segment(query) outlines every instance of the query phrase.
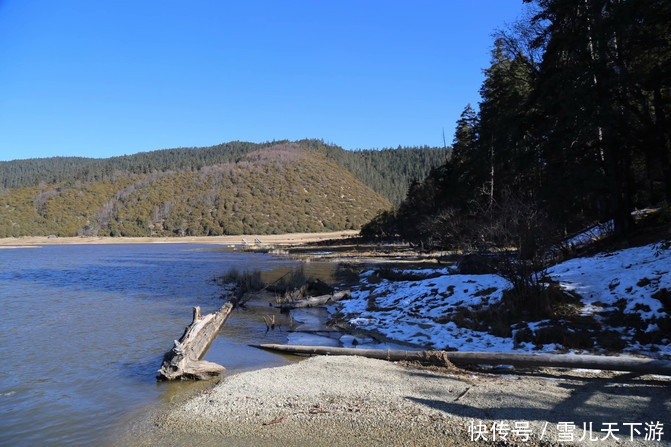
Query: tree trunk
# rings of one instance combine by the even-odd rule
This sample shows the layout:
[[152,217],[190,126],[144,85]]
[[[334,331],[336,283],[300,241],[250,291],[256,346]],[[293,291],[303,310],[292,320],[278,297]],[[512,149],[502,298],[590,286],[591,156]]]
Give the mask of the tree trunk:
[[661,92],[661,88],[657,87],[654,92],[654,105],[656,121],[656,132],[659,147],[655,148],[653,153],[657,154],[663,176],[664,186],[664,192],[667,203],[671,203],[671,138],[668,127],[667,118],[664,108],[664,100]]
[[158,379],[173,380],[178,378],[187,379],[205,379],[225,371],[225,367],[214,363],[201,360],[212,342],[216,337],[220,329],[230,314],[233,307],[230,302],[226,302],[217,312],[203,316],[200,313],[200,307],[193,307],[193,321],[186,329],[179,341],[175,340],[173,348],[165,355],[159,373]]
[[671,375],[671,361],[663,360],[586,355],[527,354],[523,353],[471,352],[387,350],[344,348],[313,346],[298,346],[270,344],[252,345],[262,349],[300,354],[321,355],[352,355],[394,361],[424,361],[436,359],[438,363],[443,363],[446,358],[450,363],[469,364],[484,364],[497,365],[502,364],[523,367],[553,367],[595,369],[637,372],[647,374]]

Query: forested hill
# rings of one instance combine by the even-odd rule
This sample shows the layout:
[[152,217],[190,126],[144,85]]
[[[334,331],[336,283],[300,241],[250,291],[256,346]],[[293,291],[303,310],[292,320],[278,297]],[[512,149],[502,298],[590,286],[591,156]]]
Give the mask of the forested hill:
[[[77,181],[82,182],[108,181],[132,174],[153,174],[170,171],[197,171],[207,166],[225,163],[235,163],[243,160],[251,152],[290,143],[286,141],[269,142],[260,144],[236,141],[208,147],[167,149],[103,159],[76,157],[60,157],[0,162],[0,188],[15,188]],[[411,182],[425,178],[431,169],[444,163],[448,157],[449,149],[421,147],[373,150],[347,151],[338,146],[325,143],[319,140],[302,140],[291,144],[305,150],[322,154],[345,168],[366,185],[396,205],[404,198]]]
[[668,0],[578,1],[527,0],[533,7],[533,13],[497,35],[489,68],[485,69],[477,110],[467,106],[457,123],[451,158],[422,182],[414,185],[405,201],[393,212],[382,214],[365,228],[364,234],[407,239],[444,247],[477,250],[518,246],[521,252],[543,254],[542,247],[593,224],[612,221],[616,238],[624,238],[636,231],[636,210],[659,207],[662,216],[669,216],[671,201],[671,4]]
[[410,185],[415,181],[420,181],[428,175],[432,168],[443,165],[448,159],[452,148],[413,147],[401,147],[394,149],[347,151],[337,146],[325,144],[319,140],[303,140],[298,143],[304,148],[322,153],[348,170],[365,184],[397,206],[407,195]]
[[[447,157],[445,149],[405,149],[351,152],[313,140],[292,143],[288,142],[257,144],[236,142],[207,148],[166,150],[106,159],[72,158],[37,159],[1,163],[0,168],[4,188],[0,190],[0,237],[55,234],[61,236],[88,235],[149,236],[206,235],[333,231],[359,228],[381,210],[391,208],[390,202],[365,184],[375,185],[390,197],[401,196],[413,178],[420,177]],[[345,167],[350,165],[358,178]]]

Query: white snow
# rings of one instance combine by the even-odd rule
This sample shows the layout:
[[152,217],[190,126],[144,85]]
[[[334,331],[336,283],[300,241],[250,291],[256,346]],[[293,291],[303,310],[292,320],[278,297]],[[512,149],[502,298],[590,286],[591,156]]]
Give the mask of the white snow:
[[[471,275],[449,274],[449,269],[441,269],[439,277],[410,281],[393,281],[377,278],[374,271],[363,272],[361,288],[352,292],[352,299],[341,301],[338,309],[346,315],[350,323],[361,328],[377,330],[388,338],[428,348],[454,348],[464,351],[551,351],[565,350],[562,346],[554,344],[537,347],[530,343],[515,344],[512,338],[495,337],[487,332],[460,327],[455,317],[460,311],[482,309],[500,300],[504,290],[511,286],[506,280],[496,275]],[[550,276],[566,289],[578,293],[583,304],[582,314],[592,316],[606,328],[620,332],[627,343],[626,352],[671,356],[671,340],[664,340],[658,345],[642,345],[632,339],[632,330],[625,326],[606,326],[599,312],[621,310],[626,314],[638,314],[644,323],[641,331],[650,332],[659,331],[658,320],[669,317],[661,302],[651,296],[663,287],[671,290],[671,249],[653,244],[585,258],[576,258],[557,265],[549,269]],[[552,321],[528,322],[528,328],[534,331]],[[406,271],[414,277],[428,276],[436,271]]]
[[[461,350],[484,351],[511,351],[514,347],[513,340],[493,336],[485,332],[476,331],[460,327],[452,321],[442,321],[461,308],[472,310],[500,300],[503,291],[511,286],[509,282],[497,275],[454,275],[444,274],[440,277],[415,281],[394,281],[384,280],[368,289],[352,292],[353,299],[342,301],[341,312],[353,316],[348,322],[362,328],[377,330],[389,338],[425,347],[440,348],[453,347]],[[533,349],[533,345],[529,344],[518,347],[529,351]],[[366,271],[365,276],[370,280],[372,273]],[[414,276],[418,271],[408,271]]]
[[590,314],[611,307],[616,307],[620,299],[624,313],[638,313],[645,322],[666,316],[660,301],[650,296],[663,287],[671,290],[671,250],[667,249],[658,251],[655,244],[645,246],[627,249],[587,258],[576,258],[557,265],[549,269],[549,274],[561,284],[565,289],[577,292],[581,297],[584,304],[583,313]]
[[601,239],[606,235],[612,233],[614,224],[613,220],[611,220],[602,224],[596,225],[565,241],[568,246],[576,248]]

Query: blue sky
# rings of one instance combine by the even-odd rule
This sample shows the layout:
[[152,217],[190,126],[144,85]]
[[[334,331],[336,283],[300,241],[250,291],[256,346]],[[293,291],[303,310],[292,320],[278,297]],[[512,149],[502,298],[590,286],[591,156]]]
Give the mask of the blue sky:
[[477,104],[483,69],[489,66],[492,32],[522,15],[522,0],[434,1],[313,0],[307,1],[96,0],[0,0],[0,160],[57,156],[106,157],[166,148],[204,146],[235,140],[259,142],[284,139],[320,138],[348,149],[430,145],[441,146],[443,127],[449,144],[453,136],[455,123],[467,103]]

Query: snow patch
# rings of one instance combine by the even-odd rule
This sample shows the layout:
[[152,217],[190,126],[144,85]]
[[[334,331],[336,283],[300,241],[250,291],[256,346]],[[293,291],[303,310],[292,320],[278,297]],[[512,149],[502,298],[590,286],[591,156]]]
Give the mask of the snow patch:
[[[450,274],[450,268],[437,270],[396,270],[400,274],[406,273],[414,278],[425,276],[430,278],[405,281],[392,281],[381,278],[377,284],[370,284],[376,272],[372,270],[362,273],[366,290],[353,290],[351,299],[340,302],[338,308],[352,325],[365,329],[376,330],[391,339],[427,348],[469,351],[531,352],[543,351],[548,352],[565,351],[564,347],[556,344],[537,346],[531,343],[514,343],[512,337],[505,338],[459,326],[456,315],[479,310],[500,302],[504,290],[509,289],[512,285],[500,276],[491,274],[479,275]],[[656,345],[642,345],[633,339],[627,326],[606,326],[601,313],[619,311],[625,314],[637,314],[645,324],[641,330],[651,334],[659,330],[658,320],[670,317],[661,301],[651,296],[664,288],[671,290],[671,249],[653,244],[595,256],[572,259],[548,269],[549,276],[565,289],[577,293],[582,303],[581,314],[593,317],[607,329],[619,332],[627,343],[626,352],[671,356],[671,346],[668,342]],[[570,241],[576,243],[585,238],[600,237],[609,230],[608,225],[593,228]],[[550,319],[525,324],[532,332],[557,322]],[[346,338],[342,342],[348,346],[353,340]],[[512,334],[524,327],[515,325]]]

